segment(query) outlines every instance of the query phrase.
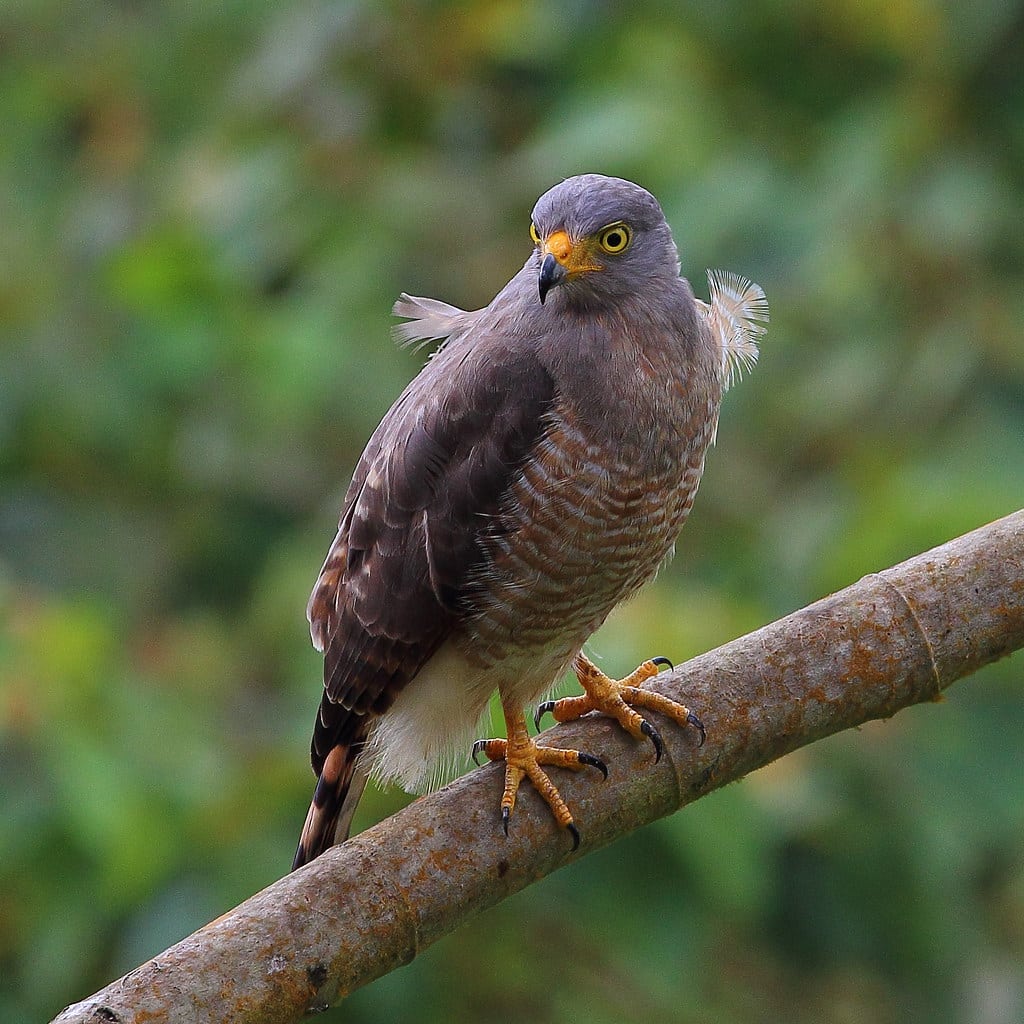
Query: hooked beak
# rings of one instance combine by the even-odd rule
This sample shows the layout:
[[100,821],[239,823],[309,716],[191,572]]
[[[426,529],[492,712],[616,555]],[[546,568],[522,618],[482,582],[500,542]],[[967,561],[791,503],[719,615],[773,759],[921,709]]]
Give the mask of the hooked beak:
[[602,269],[601,265],[593,260],[591,253],[591,247],[587,241],[575,242],[565,229],[559,229],[546,236],[541,243],[541,264],[538,280],[540,301],[543,304],[549,291],[567,280],[588,272]]
[[552,253],[548,252],[543,258],[538,279],[540,303],[543,304],[549,291],[560,284],[567,275],[567,268],[556,259]]

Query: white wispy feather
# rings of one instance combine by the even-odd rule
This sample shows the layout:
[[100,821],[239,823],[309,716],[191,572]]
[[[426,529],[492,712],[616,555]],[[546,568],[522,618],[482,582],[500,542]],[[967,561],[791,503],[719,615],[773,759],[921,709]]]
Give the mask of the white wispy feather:
[[719,342],[722,354],[722,373],[723,385],[726,390],[757,362],[759,339],[766,333],[769,313],[766,297],[762,288],[743,276],[727,271],[709,270],[707,274],[710,296],[710,303],[697,302],[706,316],[713,335]]
[[392,308],[393,315],[408,318],[406,322],[393,326],[394,337],[402,347],[413,346],[417,350],[429,342],[446,339],[469,314],[465,311],[437,299],[412,296],[403,292]]

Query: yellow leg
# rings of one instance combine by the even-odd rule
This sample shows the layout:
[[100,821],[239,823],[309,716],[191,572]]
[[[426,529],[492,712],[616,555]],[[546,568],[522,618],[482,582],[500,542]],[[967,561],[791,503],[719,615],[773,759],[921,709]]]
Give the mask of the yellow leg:
[[583,765],[597,768],[607,779],[607,768],[601,760],[589,754],[574,750],[540,746],[528,735],[522,710],[509,705],[503,698],[502,703],[508,738],[479,740],[474,743],[472,750],[474,761],[482,751],[491,761],[505,760],[505,784],[500,806],[503,828],[507,836],[511,813],[515,805],[518,789],[524,778],[528,778],[549,807],[558,825],[567,829],[573,837],[573,850],[579,846],[580,836],[570,811],[541,765],[579,770]]
[[574,661],[574,670],[585,692],[581,695],[542,703],[535,711],[535,722],[538,726],[542,715],[550,711],[558,723],[573,720],[591,711],[597,711],[613,718],[636,739],[646,736],[655,747],[656,761],[660,759],[665,748],[659,732],[633,708],[639,707],[655,711],[665,715],[684,727],[691,726],[698,730],[701,745],[707,736],[702,723],[685,705],[659,694],[641,688],[641,684],[656,675],[662,665],[672,666],[665,658],[647,660],[622,680],[612,680],[601,671],[581,652]]

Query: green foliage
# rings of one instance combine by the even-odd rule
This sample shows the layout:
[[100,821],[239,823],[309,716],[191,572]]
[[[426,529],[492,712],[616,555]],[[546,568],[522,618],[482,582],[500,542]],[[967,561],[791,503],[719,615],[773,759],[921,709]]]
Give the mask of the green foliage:
[[[557,179],[587,169],[634,177],[661,197],[698,293],[708,265],[740,270],[766,287],[773,318],[758,369],[729,396],[696,511],[659,583],[616,614],[591,645],[609,669],[625,671],[649,653],[682,659],[1018,506],[1024,489],[1024,111],[1023,14],[1015,3],[866,2],[725,4],[347,3],[57,4],[44,0],[0,13],[0,332],[0,1019],[38,1021],[148,958],[286,870],[312,787],[305,754],[320,680],[301,614],[360,445],[423,358],[390,344],[388,308],[403,288],[473,307],[485,303],[526,257],[531,202]],[[362,992],[324,1020],[833,1021],[1018,1022],[1024,1014],[1024,718],[1017,658],[954,690],[947,703],[817,745],[544,881]],[[356,825],[393,811],[405,797],[369,792]]]

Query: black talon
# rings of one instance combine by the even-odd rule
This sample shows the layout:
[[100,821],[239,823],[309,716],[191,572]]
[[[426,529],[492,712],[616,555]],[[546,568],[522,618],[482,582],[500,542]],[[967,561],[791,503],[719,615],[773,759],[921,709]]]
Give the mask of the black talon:
[[501,811],[502,825],[505,836],[508,837],[509,832],[510,810],[508,807],[502,807]]
[[488,741],[482,739],[474,742],[471,751],[471,756],[474,762],[477,766],[481,766],[478,757],[479,753],[483,750],[487,742]]
[[549,700],[541,703],[535,708],[534,717],[535,728],[540,731],[540,722],[543,715],[551,711],[554,707],[556,701]]
[[601,771],[606,780],[608,777],[608,769],[604,762],[595,756],[584,752],[578,752],[577,756],[579,763],[593,767]]
[[567,829],[573,837],[573,853],[577,850],[580,844],[580,834],[577,828],[573,822],[569,822],[566,826]]
[[665,666],[670,670],[674,669],[674,665],[667,657],[659,656],[649,660],[656,665]]
[[690,711],[687,716],[687,722],[692,726],[698,730],[699,736],[698,746],[703,746],[706,739],[706,731],[704,726],[700,719]]
[[664,751],[664,745],[659,733],[647,720],[642,720],[641,727],[642,733],[648,737],[654,746],[656,754],[656,764],[660,761]]

